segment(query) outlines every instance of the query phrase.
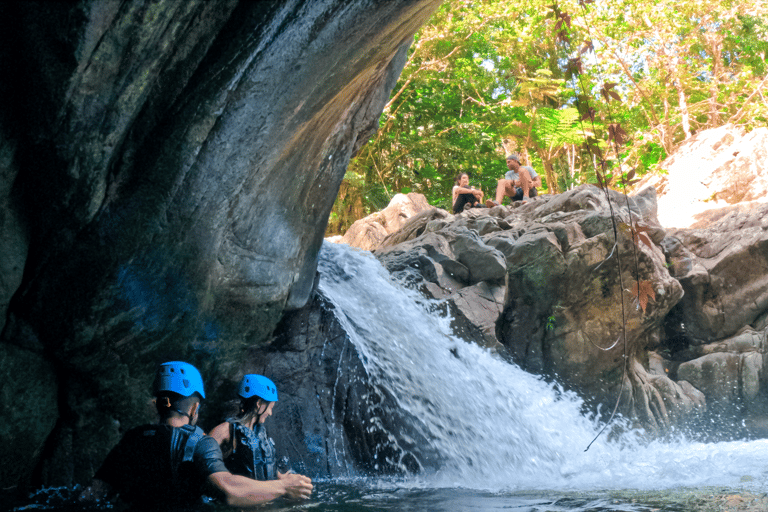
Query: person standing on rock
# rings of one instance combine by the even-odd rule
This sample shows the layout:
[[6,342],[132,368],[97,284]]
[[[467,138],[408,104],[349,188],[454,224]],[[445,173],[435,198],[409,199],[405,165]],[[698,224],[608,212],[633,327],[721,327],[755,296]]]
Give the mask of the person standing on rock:
[[239,403],[239,412],[237,416],[222,423],[212,430],[211,435],[219,444],[223,453],[226,466],[232,473],[263,481],[281,480],[294,473],[281,473],[277,471],[274,442],[267,434],[264,424],[271,415],[278,398],[277,389],[273,381],[263,375],[249,374],[242,378],[238,391]]
[[117,496],[136,510],[154,510],[193,507],[201,503],[203,493],[212,492],[223,497],[228,505],[241,508],[260,505],[282,496],[294,498],[308,498],[312,490],[311,480],[305,476],[290,474],[279,480],[263,482],[230,473],[226,468],[218,442],[196,426],[201,402],[206,397],[200,372],[188,362],[174,361],[161,364],[156,377],[154,389],[160,422],[131,429],[111,451],[97,472],[91,485],[80,494],[80,501],[91,503]]
[[486,206],[490,208],[501,205],[504,197],[508,196],[514,201],[527,201],[532,197],[538,196],[537,187],[541,187],[542,183],[541,178],[531,166],[522,166],[517,154],[509,154],[506,159],[508,170],[503,179],[498,180],[495,201],[490,199],[486,200]]
[[470,208],[482,205],[483,193],[482,191],[469,186],[469,177],[467,173],[463,172],[456,176],[454,188],[452,190],[452,196],[453,214],[461,213],[468,204]]

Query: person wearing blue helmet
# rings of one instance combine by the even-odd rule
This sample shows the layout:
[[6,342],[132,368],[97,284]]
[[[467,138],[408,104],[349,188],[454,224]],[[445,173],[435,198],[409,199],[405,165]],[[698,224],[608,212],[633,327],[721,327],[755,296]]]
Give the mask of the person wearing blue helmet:
[[274,441],[267,435],[264,423],[271,415],[278,398],[277,388],[271,380],[263,375],[247,374],[242,378],[239,388],[239,411],[237,415],[229,419],[212,430],[211,434],[219,443],[225,458],[225,464],[232,473],[263,481],[279,480],[292,473],[277,472]]
[[81,495],[81,501],[91,502],[117,496],[135,510],[186,508],[200,504],[203,492],[223,496],[227,504],[241,508],[262,504],[284,495],[294,498],[308,498],[312,489],[311,480],[300,475],[291,475],[276,482],[261,482],[233,474],[226,468],[217,440],[208,436],[196,425],[199,415],[200,405],[205,396],[202,378],[198,370],[190,364],[178,360],[160,364],[154,384],[155,403],[160,419],[158,424],[145,425],[129,430],[107,457],[97,472],[91,485]]

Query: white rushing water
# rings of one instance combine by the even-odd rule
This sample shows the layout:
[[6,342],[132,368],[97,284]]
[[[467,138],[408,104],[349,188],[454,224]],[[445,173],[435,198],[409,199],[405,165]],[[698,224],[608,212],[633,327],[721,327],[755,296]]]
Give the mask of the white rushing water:
[[757,490],[768,490],[768,440],[711,443],[644,441],[631,433],[610,442],[604,434],[585,452],[600,426],[580,413],[581,402],[575,395],[559,391],[541,379],[497,358],[489,351],[453,336],[449,319],[430,311],[429,303],[417,293],[399,286],[370,253],[325,242],[320,255],[320,289],[337,307],[337,314],[377,385],[390,391],[403,409],[424,423],[418,427],[445,460],[438,473],[411,478],[412,485],[435,487],[462,487],[499,491],[530,490],[658,489],[682,486],[745,486]]

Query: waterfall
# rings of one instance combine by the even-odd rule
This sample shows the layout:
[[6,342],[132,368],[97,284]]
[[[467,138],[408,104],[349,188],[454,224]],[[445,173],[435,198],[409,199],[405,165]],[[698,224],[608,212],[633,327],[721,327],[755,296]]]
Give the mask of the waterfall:
[[502,360],[488,350],[453,336],[448,318],[438,312],[435,302],[397,284],[371,253],[325,242],[320,254],[320,289],[336,307],[336,314],[362,358],[364,366],[375,383],[397,399],[399,407],[421,422],[416,427],[442,458],[439,470],[410,478],[412,484],[434,487],[462,487],[499,491],[535,489],[569,490],[578,489],[650,489],[680,486],[748,485],[766,488],[768,462],[768,440],[710,443],[649,441],[629,430],[616,438],[603,435],[585,452],[601,425],[582,414],[582,400]]

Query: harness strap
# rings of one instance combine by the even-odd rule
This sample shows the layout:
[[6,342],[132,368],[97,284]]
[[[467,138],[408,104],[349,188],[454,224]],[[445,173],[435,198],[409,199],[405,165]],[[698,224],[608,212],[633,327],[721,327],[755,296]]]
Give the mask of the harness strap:
[[190,427],[193,431],[188,436],[186,444],[184,448],[184,454],[183,461],[186,462],[193,460],[196,444],[205,436],[203,430],[195,426],[188,425],[182,428]]
[[170,455],[171,465],[174,481],[178,478],[179,465],[184,462],[189,462],[193,460],[196,445],[204,436],[203,430],[198,427],[191,425],[186,425],[182,427],[174,428],[172,432],[170,447]]

